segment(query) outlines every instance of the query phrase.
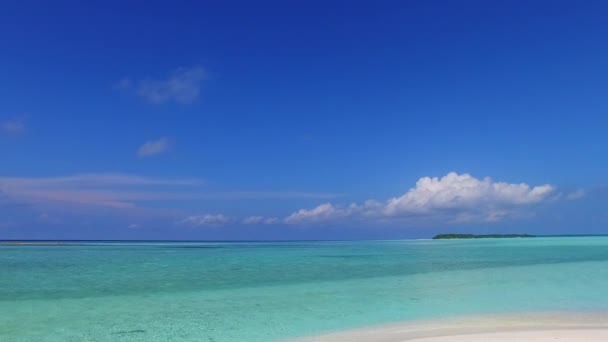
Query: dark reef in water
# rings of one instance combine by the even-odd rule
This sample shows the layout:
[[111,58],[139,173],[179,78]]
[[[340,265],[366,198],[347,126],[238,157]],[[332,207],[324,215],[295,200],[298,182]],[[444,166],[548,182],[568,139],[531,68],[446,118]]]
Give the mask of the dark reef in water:
[[63,245],[66,244],[62,241],[4,241],[0,240],[0,245],[22,246],[48,246]]
[[524,234],[489,234],[485,235],[465,234],[440,234],[433,237],[433,239],[472,239],[495,238],[526,238],[535,237],[534,235]]
[[130,334],[145,333],[146,331],[147,330],[139,329],[134,329],[136,330],[132,330],[120,331],[114,332],[111,334],[118,335]]

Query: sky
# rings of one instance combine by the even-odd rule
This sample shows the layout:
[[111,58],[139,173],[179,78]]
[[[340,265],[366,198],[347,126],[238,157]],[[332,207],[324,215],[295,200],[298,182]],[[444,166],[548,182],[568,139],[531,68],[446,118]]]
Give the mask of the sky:
[[153,239],[188,240],[379,239],[424,238],[446,232],[561,234],[608,234],[608,118],[608,4],[603,1],[219,1],[106,1],[102,3],[75,1],[26,1],[5,1],[0,14],[0,239]]

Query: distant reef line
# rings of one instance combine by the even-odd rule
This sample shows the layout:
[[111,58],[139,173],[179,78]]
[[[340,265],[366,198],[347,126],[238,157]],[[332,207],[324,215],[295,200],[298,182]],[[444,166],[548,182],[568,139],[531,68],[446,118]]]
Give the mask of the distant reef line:
[[0,245],[38,245],[42,246],[57,245],[63,245],[66,243],[62,241],[0,241]]

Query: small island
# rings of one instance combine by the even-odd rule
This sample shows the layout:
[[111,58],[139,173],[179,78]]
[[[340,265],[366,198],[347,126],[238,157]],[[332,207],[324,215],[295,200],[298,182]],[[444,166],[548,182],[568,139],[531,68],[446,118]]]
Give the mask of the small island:
[[489,234],[485,235],[465,234],[440,234],[433,237],[433,239],[472,239],[495,238],[526,238],[535,237],[534,235],[524,234]]

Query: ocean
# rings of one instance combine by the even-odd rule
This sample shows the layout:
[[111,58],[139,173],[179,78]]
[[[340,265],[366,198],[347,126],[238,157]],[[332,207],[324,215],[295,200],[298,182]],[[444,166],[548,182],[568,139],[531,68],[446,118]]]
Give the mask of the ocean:
[[405,320],[444,318],[468,315],[534,312],[577,311],[608,312],[608,237],[539,237],[514,239],[362,241],[288,242],[68,242],[62,245],[0,245],[0,342],[127,341],[185,341],[230,342],[283,341],[291,338]]

